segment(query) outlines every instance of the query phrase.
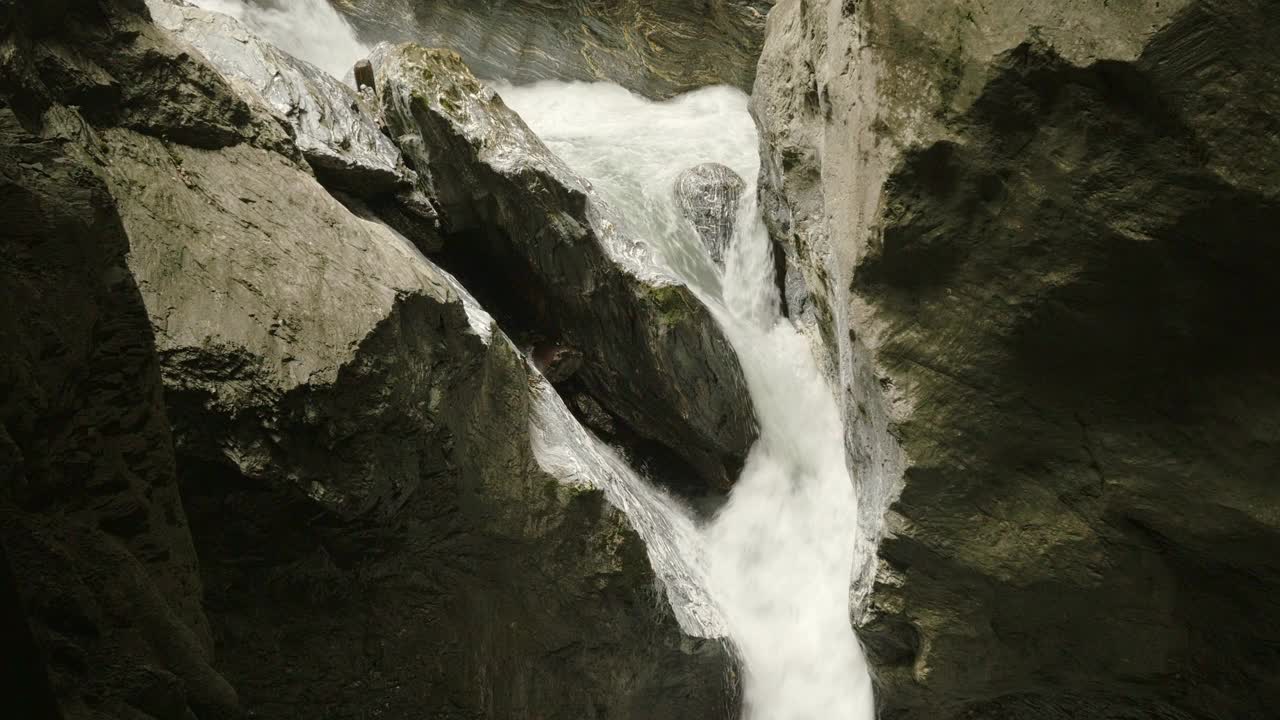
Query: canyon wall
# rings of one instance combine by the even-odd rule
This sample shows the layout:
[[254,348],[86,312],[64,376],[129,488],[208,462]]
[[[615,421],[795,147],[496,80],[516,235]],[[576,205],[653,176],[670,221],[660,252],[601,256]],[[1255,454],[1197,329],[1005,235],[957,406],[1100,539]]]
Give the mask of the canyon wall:
[[772,231],[787,249],[790,309],[817,332],[845,394],[851,462],[866,478],[892,465],[893,451],[875,453],[888,433],[906,458],[901,494],[890,510],[871,604],[855,608],[877,669],[886,718],[1264,717],[1278,697],[1280,494],[1274,475],[1280,459],[1280,344],[1269,322],[1278,309],[1280,118],[1280,6],[1253,0],[1109,3],[880,2],[876,0],[783,0],[771,14],[753,100],[765,154],[762,195]]

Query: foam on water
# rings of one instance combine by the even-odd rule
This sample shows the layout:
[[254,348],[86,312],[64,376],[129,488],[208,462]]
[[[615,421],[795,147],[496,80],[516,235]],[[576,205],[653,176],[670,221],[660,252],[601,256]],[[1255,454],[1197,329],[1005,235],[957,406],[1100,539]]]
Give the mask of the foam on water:
[[291,55],[316,65],[336,78],[343,79],[352,69],[356,61],[369,55],[369,48],[359,41],[353,28],[326,0],[259,0],[253,3],[242,0],[189,0],[196,6],[235,17],[257,34]]

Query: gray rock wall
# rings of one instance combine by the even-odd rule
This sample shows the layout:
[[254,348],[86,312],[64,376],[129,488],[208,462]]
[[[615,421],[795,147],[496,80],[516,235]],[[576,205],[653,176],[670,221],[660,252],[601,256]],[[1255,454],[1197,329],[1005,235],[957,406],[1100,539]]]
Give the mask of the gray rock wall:
[[[234,717],[237,694],[213,667],[213,637],[202,602],[203,583],[179,488],[172,443],[150,323],[136,283],[125,264],[129,242],[106,186],[94,174],[101,157],[89,153],[55,121],[44,127],[49,136],[32,134],[5,101],[0,103],[0,216],[4,228],[0,272],[8,306],[0,321],[0,538],[16,585],[17,603],[6,606],[6,627],[31,631],[36,657],[12,657],[11,673],[47,674],[48,691],[67,720],[97,717],[179,717],[192,710],[210,718]],[[18,688],[12,711],[23,714],[22,696],[40,689],[35,684]],[[6,653],[18,653],[21,634],[6,632]],[[65,109],[65,120],[80,120]]]
[[626,0],[604,3],[587,0],[340,0],[333,4],[350,17],[369,41],[412,41],[427,47],[444,47],[458,52],[479,77],[523,83],[549,79],[616,82],[647,97],[665,98],[706,85],[727,84],[750,90],[763,38],[764,18],[775,0]]
[[[1275,313],[1277,170],[1275,67],[1280,18],[1272,4],[1247,1],[1041,4],[824,2],[788,0],[772,13],[754,101],[766,151],[765,196],[773,229],[788,244],[793,269],[803,272],[818,326],[850,399],[846,415],[865,428],[888,422],[909,462],[863,632],[877,667],[888,718],[1262,717],[1277,698],[1275,596],[1279,495],[1274,484],[1280,392],[1270,317]],[[856,402],[869,388],[881,397],[882,409]],[[876,380],[857,381],[861,367]]]

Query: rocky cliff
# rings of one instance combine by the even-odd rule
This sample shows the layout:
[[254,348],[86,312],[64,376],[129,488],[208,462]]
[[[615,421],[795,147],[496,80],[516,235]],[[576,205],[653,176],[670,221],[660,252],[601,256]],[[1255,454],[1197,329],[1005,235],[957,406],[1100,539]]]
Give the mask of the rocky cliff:
[[783,0],[771,15],[754,98],[765,154],[764,195],[773,232],[788,246],[792,308],[807,308],[845,390],[852,464],[868,478],[894,466],[886,437],[898,440],[907,464],[863,632],[877,666],[886,718],[1253,718],[1266,716],[1277,699],[1280,496],[1273,474],[1280,457],[1280,349],[1269,323],[1276,310],[1280,92],[1276,85],[1280,7],[1250,0],[1114,3],[858,2]]
[[11,107],[0,108],[0,190],[5,198],[0,218],[8,229],[0,275],[11,305],[0,328],[4,392],[0,447],[2,538],[40,654],[27,671],[46,666],[64,717],[127,716],[130,707],[160,717],[187,705],[205,717],[228,717],[237,700],[233,689],[211,668],[212,634],[202,604],[202,582],[181,498],[151,328],[135,281],[126,266],[127,237],[106,188],[63,127],[42,138],[26,130]]
[[765,16],[776,0],[624,0],[604,3],[591,0],[338,0],[334,5],[345,12],[371,41],[412,41],[425,46],[455,50],[481,78],[523,83],[548,79],[616,82],[647,97],[665,98],[706,85],[727,84],[750,90],[762,42]]
[[[548,432],[584,433],[560,407],[562,425],[545,425],[547,382],[460,284],[377,217],[398,192],[425,187],[403,167],[399,148],[366,133],[378,120],[309,67],[278,56],[240,27],[228,39],[193,9],[156,7],[176,36],[155,25],[141,2],[77,0],[47,5],[5,3],[0,122],[4,287],[15,289],[14,312],[4,315],[0,506],[4,547],[36,651],[49,668],[50,692],[67,718],[398,717],[627,718],[724,714],[733,701],[731,666],[719,642],[685,636],[655,579],[654,558],[600,476],[576,476],[544,451]],[[256,81],[262,69],[291,84],[280,96]],[[210,64],[201,46],[247,53]],[[354,195],[372,176],[386,180],[373,193]],[[344,129],[364,145],[332,140]]]

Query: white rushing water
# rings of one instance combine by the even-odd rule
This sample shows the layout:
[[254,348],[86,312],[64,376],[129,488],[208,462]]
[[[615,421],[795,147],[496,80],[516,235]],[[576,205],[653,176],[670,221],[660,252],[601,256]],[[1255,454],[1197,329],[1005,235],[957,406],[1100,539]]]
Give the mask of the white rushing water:
[[[756,133],[743,92],[728,88],[707,88],[664,103],[651,103],[611,84],[550,83],[499,88],[504,100],[573,168],[587,178],[624,221],[623,231],[642,237],[667,261],[670,272],[689,284],[715,312],[740,359],[762,431],[725,507],[701,531],[701,549],[709,594],[744,665],[744,720],[869,720],[874,714],[870,675],[850,621],[849,590],[857,533],[857,501],[845,462],[842,421],[831,388],[817,366],[808,341],[779,315],[769,240],[754,201],[759,158]],[[748,184],[722,279],[690,225],[679,217],[672,195],[673,180],[680,171],[702,162],[718,162],[733,168]]]
[[189,0],[192,4],[207,10],[223,13],[234,17],[255,33],[291,55],[309,62],[341,80],[350,73],[356,61],[369,55],[369,48],[359,41],[353,27],[325,0],[195,0]]

